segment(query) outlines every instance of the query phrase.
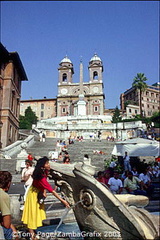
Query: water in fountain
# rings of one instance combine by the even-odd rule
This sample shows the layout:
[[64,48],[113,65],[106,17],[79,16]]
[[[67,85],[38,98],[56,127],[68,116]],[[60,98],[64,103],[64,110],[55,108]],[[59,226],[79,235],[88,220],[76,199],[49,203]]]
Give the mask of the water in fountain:
[[55,230],[56,233],[58,229],[67,215],[70,210],[74,208],[77,204],[81,203],[83,200],[81,200],[79,201],[69,208],[66,208],[63,215],[62,216],[58,225]]
[[[72,209],[77,205],[83,201],[84,200],[81,200],[79,201],[69,208],[66,208],[62,216],[58,225],[53,225],[42,227],[40,227],[36,230],[38,230],[38,234],[42,237],[42,239],[57,239],[61,238],[68,239],[73,240],[71,239],[83,240],[83,238],[80,231],[78,226],[76,222],[72,223],[67,223],[63,225],[63,221],[71,209]],[[59,230],[59,231],[56,230],[60,229]],[[44,235],[44,238],[43,237]]]
[[61,225],[58,229],[60,230],[56,233],[55,234],[55,229],[56,229],[58,225],[52,225],[40,227],[37,230],[38,235],[39,235],[41,240],[54,239],[58,239],[75,240],[84,240],[83,235],[80,230],[78,224],[75,222],[70,223],[61,224]]

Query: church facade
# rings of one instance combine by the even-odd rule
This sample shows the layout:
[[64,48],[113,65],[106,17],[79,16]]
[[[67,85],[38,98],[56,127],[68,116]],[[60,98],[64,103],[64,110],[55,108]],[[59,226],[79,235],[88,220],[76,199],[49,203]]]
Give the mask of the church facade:
[[[103,76],[102,78],[103,70],[103,64],[100,58],[95,53],[94,56],[90,59],[88,68],[89,74],[89,82],[83,82],[83,64],[84,63],[80,62],[80,76],[79,83],[73,83],[74,68],[73,64],[67,56],[60,62],[58,70],[59,72],[58,86],[57,105],[57,117],[64,116],[90,115],[104,115],[104,100],[105,98],[103,90]],[[85,110],[81,113],[78,112],[79,104],[81,108],[85,106]]]

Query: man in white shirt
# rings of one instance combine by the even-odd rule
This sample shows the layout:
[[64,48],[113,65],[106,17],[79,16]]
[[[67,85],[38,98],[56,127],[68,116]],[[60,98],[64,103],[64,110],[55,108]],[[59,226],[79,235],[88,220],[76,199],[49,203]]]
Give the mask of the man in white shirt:
[[125,155],[123,158],[124,162],[124,170],[127,171],[125,170],[131,171],[130,158],[128,155],[127,151],[126,150]]
[[150,197],[151,197],[152,194],[154,190],[154,186],[151,184],[151,180],[149,175],[148,173],[148,169],[146,169],[142,172],[144,173],[140,173],[139,178],[144,184],[143,185],[144,190],[147,192],[147,196]]
[[122,192],[123,186],[122,182],[119,178],[119,174],[118,172],[114,172],[114,176],[109,179],[108,184],[108,185],[110,189],[113,194],[120,194]]

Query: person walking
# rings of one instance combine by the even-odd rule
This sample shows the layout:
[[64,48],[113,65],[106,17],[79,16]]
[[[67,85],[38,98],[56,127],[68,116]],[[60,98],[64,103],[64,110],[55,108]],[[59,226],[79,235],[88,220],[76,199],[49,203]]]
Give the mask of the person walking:
[[46,140],[46,136],[44,132],[42,135],[42,142],[45,142]]
[[26,167],[22,170],[21,182],[24,182],[24,186],[25,192],[24,197],[24,201],[26,200],[26,196],[30,186],[32,185],[33,180],[32,176],[34,169],[32,166],[32,161],[28,160],[26,160],[25,163]]
[[39,134],[39,139],[41,143],[42,141],[42,134],[43,136],[42,130]]
[[28,192],[24,206],[24,208],[22,216],[22,222],[27,225],[28,228],[30,233],[31,239],[36,239],[36,236],[35,231],[38,227],[42,226],[42,221],[46,218],[46,214],[44,208],[44,199],[46,196],[46,191],[48,191],[51,193],[58,199],[67,207],[69,207],[69,203],[60,197],[55,191],[49,183],[48,184],[47,178],[50,168],[49,160],[47,157],[43,157],[38,160],[34,171],[32,176],[33,178],[33,182],[31,186],[28,191]]
[[130,158],[128,155],[127,151],[126,150],[125,155],[123,158],[124,162],[124,170],[127,171],[125,170],[131,171]]

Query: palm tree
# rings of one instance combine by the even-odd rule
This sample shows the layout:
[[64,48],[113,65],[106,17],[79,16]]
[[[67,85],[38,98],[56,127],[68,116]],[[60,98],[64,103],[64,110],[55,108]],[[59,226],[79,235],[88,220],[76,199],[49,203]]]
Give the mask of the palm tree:
[[136,75],[135,78],[134,77],[132,87],[134,87],[139,90],[140,94],[139,104],[140,106],[140,113],[141,117],[143,116],[142,111],[142,92],[144,92],[147,87],[148,87],[146,83],[144,82],[148,80],[145,75],[144,73],[137,73],[137,77]]

